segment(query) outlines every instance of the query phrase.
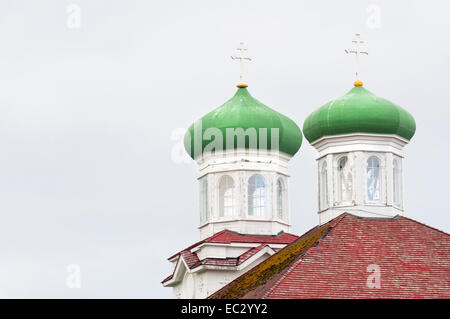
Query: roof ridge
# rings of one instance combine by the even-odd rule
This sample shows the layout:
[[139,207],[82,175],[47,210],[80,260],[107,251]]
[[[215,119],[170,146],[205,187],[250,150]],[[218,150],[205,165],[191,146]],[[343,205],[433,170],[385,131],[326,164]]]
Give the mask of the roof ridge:
[[[242,234],[231,230],[225,229],[216,233],[185,248],[181,250],[167,258],[169,260],[174,258],[182,253],[183,251],[190,250],[205,243],[213,243],[214,239],[226,233],[234,234],[243,237],[250,237],[271,238],[275,239],[285,235],[289,236],[294,238],[290,241],[283,242],[283,244],[288,244],[294,241],[300,237],[300,236],[290,233],[282,231],[274,235]],[[230,239],[228,243],[239,242],[239,240],[234,240]]]
[[178,255],[180,255],[183,251],[190,250],[193,248],[194,248],[199,245],[205,242],[205,240],[200,240],[202,241],[199,241],[189,246],[188,247],[181,250],[167,258],[167,260],[169,260],[177,256]]
[[[278,287],[282,280],[284,280],[289,273],[294,269],[299,261],[301,261],[302,256],[299,256],[288,268],[284,274],[279,278],[273,286],[268,289],[268,291],[261,296],[261,299],[265,299],[276,287]],[[309,248],[308,249],[309,251]]]
[[[236,257],[239,265],[241,259],[244,255],[248,254],[254,251],[259,251],[268,246],[270,247],[269,244],[265,243],[262,243],[257,246],[253,247],[250,249],[244,252],[240,255]],[[245,262],[248,258],[244,260]]]
[[[174,277],[176,271],[179,264],[183,259],[183,261],[185,265],[188,269],[193,269],[197,267],[201,264],[201,262],[196,253],[192,253],[189,249],[186,249],[181,251],[177,254],[175,255],[180,255],[180,258],[177,260],[172,272],[172,274],[165,278],[162,282],[163,284],[166,280],[167,281]],[[194,262],[191,267],[188,262],[183,256],[184,253],[189,254],[195,257],[196,260]]]
[[354,217],[356,218],[358,216],[348,213],[349,212],[344,212],[332,219],[326,223],[322,225],[319,225],[319,228],[321,228],[328,225],[328,226],[332,227],[336,227],[344,218],[349,217]]
[[[348,215],[356,218],[362,220],[381,221],[387,221],[398,220],[401,215],[398,214],[394,216],[379,217],[365,216],[360,216],[350,213],[346,212]],[[363,210],[366,212],[368,212],[369,211]]]
[[[292,263],[288,260],[296,260],[297,258],[296,254],[301,254],[306,245],[305,251],[317,241],[313,239],[320,234],[320,238],[327,231],[330,226],[323,226],[318,229],[307,236],[298,238],[278,251],[267,259],[256,265],[207,297],[208,299],[217,298],[230,298],[230,294],[233,296],[233,290],[237,289],[242,292],[243,289],[247,289],[256,284],[259,286],[265,283],[261,281],[264,276],[269,276],[265,279],[271,278],[279,272],[270,265],[270,260],[274,258],[282,258],[277,261],[277,268],[281,267],[283,263],[287,263],[286,266]],[[260,271],[260,273],[256,275],[258,279],[255,281],[251,280],[244,283],[241,280],[247,276],[253,276]],[[242,283],[245,287],[238,288]],[[235,296],[233,298],[241,298]],[[251,281],[251,286],[248,285]],[[259,285],[258,282],[262,282]]]
[[204,239],[205,242],[210,242],[211,239],[218,237],[218,236],[223,234],[224,233],[228,232],[232,233],[232,231],[225,229],[224,229],[220,231],[207,238]]
[[406,219],[413,222],[444,234],[448,236],[450,236],[450,234],[444,231],[437,228],[418,221],[412,218],[411,218],[398,214],[396,216],[392,217],[381,218],[377,217],[365,217],[359,216],[346,212],[341,215],[345,214],[362,220],[381,221],[388,221],[397,220],[401,218]]
[[209,237],[199,241],[183,249],[178,252],[167,258],[169,260],[173,258],[178,255],[180,255],[183,251],[190,250],[206,242],[209,242],[209,240],[216,237],[220,234],[226,232],[232,232],[230,231],[225,229],[221,231],[217,233],[216,233]]
[[426,227],[439,232],[444,234],[448,236],[450,236],[450,234],[445,232],[445,231],[439,229],[428,225],[424,223],[418,221],[412,218],[409,218],[404,216],[400,216],[400,218],[403,218],[409,220],[418,224]]
[[[321,237],[320,237],[314,242],[301,254],[290,264],[287,270],[283,274],[276,282],[274,285],[272,285],[264,295],[262,295],[261,299],[265,299],[276,287],[278,287],[283,279],[292,272],[293,269],[297,266],[299,262],[301,262],[306,255],[309,250],[313,247],[316,247],[319,242],[325,237],[333,230],[335,226],[334,226],[329,225],[328,228]],[[335,223],[337,224],[347,216],[343,216]],[[345,213],[337,217],[337,218],[341,216],[347,214]]]
[[250,251],[255,250],[261,247],[262,246],[268,246],[268,244],[266,243],[260,243],[258,246],[252,247],[251,248],[240,255],[237,257],[239,257],[245,254]]
[[169,260],[182,253],[183,251],[192,249],[193,248],[206,242],[212,238],[214,237],[214,238],[218,236],[220,234],[226,232],[232,232],[230,231],[225,229],[221,231],[216,233],[211,236],[197,242],[179,251],[171,256],[167,258]]
[[245,237],[260,237],[275,238],[283,235],[284,234],[296,237],[298,237],[299,236],[288,232],[281,231],[276,234],[270,235],[272,234],[249,234],[239,233],[239,232],[226,229],[223,230],[207,238],[206,240],[213,238],[217,237],[215,236],[221,233],[226,232],[234,234]]

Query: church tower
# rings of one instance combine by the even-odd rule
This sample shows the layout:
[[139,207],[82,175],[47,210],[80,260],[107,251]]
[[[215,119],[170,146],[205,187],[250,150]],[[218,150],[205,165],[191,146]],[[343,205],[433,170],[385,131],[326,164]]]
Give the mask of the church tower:
[[184,138],[185,151],[198,163],[200,172],[198,180],[200,206],[199,219],[200,241],[175,254],[168,259],[172,264],[172,274],[163,280],[162,284],[167,287],[173,287],[174,298],[205,298],[224,286],[237,277],[251,269],[299,237],[289,233],[291,226],[289,204],[289,183],[288,162],[301,147],[302,135],[300,129],[292,120],[263,104],[250,95],[247,84],[243,82],[243,61],[251,59],[245,55],[245,48],[242,43],[239,48],[240,54],[231,57],[241,62],[241,79],[236,92],[232,98],[191,125]]
[[319,223],[323,224],[345,212],[364,217],[386,218],[402,214],[404,210],[403,203],[403,180],[402,176],[403,158],[403,147],[408,143],[415,133],[415,121],[411,114],[399,106],[385,99],[378,97],[363,87],[363,83],[358,78],[359,55],[368,53],[361,50],[359,46],[362,42],[357,34],[353,41],[356,45],[355,49],[345,51],[355,54],[357,67],[356,80],[352,89],[343,96],[328,102],[308,116],[304,123],[303,131],[307,140],[320,152],[317,159],[318,167],[319,191]]
[[[193,124],[189,129],[184,142],[187,151],[200,167],[199,183],[201,204],[200,215],[200,241],[168,258],[173,266],[172,273],[162,281],[164,286],[173,288],[175,298],[276,299],[319,298],[440,298],[449,296],[448,268],[450,240],[449,234],[399,215],[403,215],[403,149],[414,135],[416,126],[413,117],[401,107],[368,91],[358,77],[359,55],[368,53],[358,48],[362,42],[357,34],[354,41],[356,48],[345,52],[355,54],[357,67],[354,87],[344,95],[327,103],[312,113],[304,122],[303,131],[308,141],[318,150],[319,208],[319,224],[300,236],[287,233],[290,227],[288,175],[288,161],[300,149],[301,133],[293,121],[262,104],[251,96],[241,78],[236,94],[224,104]],[[242,61],[247,58],[242,54],[235,58]],[[411,286],[411,278],[417,279]]]
[[[184,139],[186,150],[199,166],[200,173],[198,179],[199,183],[200,217],[199,227],[201,240],[225,229],[244,234],[265,235],[275,235],[281,231],[290,232],[289,187],[288,162],[301,146],[302,136],[300,129],[291,119],[266,106],[251,96],[241,76],[241,81],[234,96],[225,103],[191,125]],[[249,59],[243,55],[245,48],[240,46],[241,55],[233,57],[240,60]]]

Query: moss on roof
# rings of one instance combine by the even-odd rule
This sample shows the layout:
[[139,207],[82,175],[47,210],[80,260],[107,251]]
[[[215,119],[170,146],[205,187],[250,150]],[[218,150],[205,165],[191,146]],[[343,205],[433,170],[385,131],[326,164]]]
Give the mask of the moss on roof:
[[207,298],[216,299],[234,299],[241,298],[246,295],[246,293],[264,284],[269,280],[282,271],[299,256],[304,254],[311,246],[327,233],[331,226],[326,226],[319,229],[307,236],[298,239],[267,259],[256,266],[233,281],[209,297]]

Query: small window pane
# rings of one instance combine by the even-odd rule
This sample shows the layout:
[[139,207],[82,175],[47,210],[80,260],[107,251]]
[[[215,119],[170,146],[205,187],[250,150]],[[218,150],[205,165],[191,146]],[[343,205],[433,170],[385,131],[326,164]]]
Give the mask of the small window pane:
[[367,161],[366,179],[367,183],[367,197],[369,201],[376,201],[380,200],[380,190],[379,171],[380,171],[378,158],[374,156],[371,156]]
[[339,202],[350,202],[352,199],[353,187],[352,170],[351,166],[348,161],[348,158],[345,156],[339,159],[338,166],[338,196]]
[[253,216],[263,217],[265,214],[266,199],[264,178],[260,175],[257,174],[252,176],[249,180],[248,189],[248,215]]
[[221,178],[219,186],[220,215],[221,217],[228,216],[233,216],[234,208],[234,180],[229,176],[226,175]]

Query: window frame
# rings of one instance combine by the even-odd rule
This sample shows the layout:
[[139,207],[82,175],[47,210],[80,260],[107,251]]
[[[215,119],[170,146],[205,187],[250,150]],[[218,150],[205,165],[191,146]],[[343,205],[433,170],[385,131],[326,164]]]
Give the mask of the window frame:
[[[382,160],[379,155],[373,154],[368,154],[365,161],[364,180],[365,189],[364,187],[365,195],[365,199],[367,204],[378,204],[382,202],[383,200],[383,178],[382,173],[383,175],[383,169]],[[369,195],[368,174],[370,168],[375,169],[373,168],[378,168],[377,181],[378,199],[370,199]],[[369,161],[372,159],[376,159],[378,166],[379,167],[369,167]]]
[[[262,174],[257,173],[250,176],[247,183],[247,198],[248,196],[247,205],[247,216],[253,218],[265,218],[267,213],[267,185],[266,180]],[[254,190],[251,196],[250,191],[251,183],[254,178],[255,181]],[[254,194],[258,189],[262,189],[264,193],[255,196]],[[263,185],[263,187],[258,187],[258,182],[256,179],[260,177]],[[254,205],[255,197],[259,198],[258,202],[261,205],[256,206]],[[261,213],[255,214],[255,208]],[[253,199],[251,206],[251,199]]]
[[341,179],[341,174],[340,163],[345,157],[346,161],[346,164],[349,160],[349,155],[350,154],[346,153],[345,154],[341,154],[337,156],[335,162],[336,168],[335,173],[336,171],[335,180],[335,189],[336,197],[334,201],[335,202],[335,206],[348,206],[353,204],[354,198],[355,189],[354,188],[355,179],[354,172],[354,168],[351,168],[351,182],[352,186],[351,190],[350,199],[346,201],[343,200],[342,184]]
[[[232,176],[227,174],[221,176],[219,180],[219,188],[218,186],[219,192],[219,218],[224,218],[224,219],[232,217],[235,215],[235,210],[236,206],[235,201],[235,192],[236,184]],[[231,201],[231,205],[225,205],[225,196]],[[228,212],[228,208],[231,212],[231,214],[225,214],[226,209]],[[232,192],[229,195],[224,193],[229,190]]]

